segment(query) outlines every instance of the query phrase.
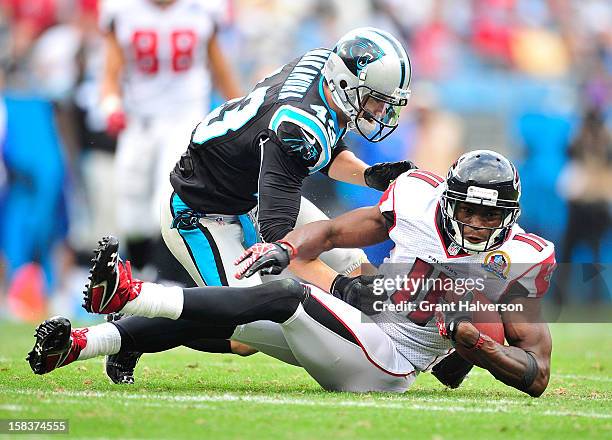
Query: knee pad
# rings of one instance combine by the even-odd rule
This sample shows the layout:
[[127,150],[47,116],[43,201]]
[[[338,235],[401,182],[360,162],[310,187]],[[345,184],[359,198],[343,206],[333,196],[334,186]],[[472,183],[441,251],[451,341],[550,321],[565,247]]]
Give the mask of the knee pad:
[[273,315],[272,321],[281,323],[285,321],[294,314],[298,307],[308,295],[308,287],[293,279],[283,279],[269,282],[249,289],[260,290],[260,300],[265,303],[267,310]]
[[304,285],[298,281],[294,279],[289,278],[284,280],[273,281],[272,283],[279,285],[279,288],[288,293],[291,297],[299,300],[303,300],[305,295],[306,289]]

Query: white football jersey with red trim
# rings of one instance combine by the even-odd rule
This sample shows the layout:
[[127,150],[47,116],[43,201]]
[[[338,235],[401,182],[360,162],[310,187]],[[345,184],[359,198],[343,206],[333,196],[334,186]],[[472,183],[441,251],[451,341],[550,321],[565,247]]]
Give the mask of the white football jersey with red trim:
[[100,25],[104,32],[114,31],[123,52],[125,63],[123,90],[125,107],[129,114],[143,116],[170,114],[183,111],[191,113],[198,112],[204,115],[209,111],[209,98],[211,86],[210,75],[207,65],[208,43],[223,15],[223,2],[215,0],[178,0],[166,7],[160,7],[151,0],[107,0],[102,3]]
[[[515,224],[503,245],[494,251],[469,254],[453,243],[444,239],[439,219],[440,198],[445,187],[444,179],[428,171],[415,169],[401,175],[382,196],[378,206],[390,223],[389,235],[396,245],[381,267],[381,272],[388,278],[403,280],[399,290],[396,282],[391,289],[385,289],[390,299],[385,303],[395,305],[409,302],[420,305],[415,310],[395,311],[386,310],[372,317],[395,341],[403,354],[419,369],[424,370],[432,366],[452,349],[449,341],[439,336],[434,317],[434,311],[423,310],[420,304],[435,304],[450,285],[455,292],[461,293],[466,290],[480,291],[494,303],[504,302],[512,294],[538,298],[547,292],[551,275],[555,265],[554,247],[552,243],[533,234],[528,234],[519,226]],[[516,282],[521,285],[513,287]]]

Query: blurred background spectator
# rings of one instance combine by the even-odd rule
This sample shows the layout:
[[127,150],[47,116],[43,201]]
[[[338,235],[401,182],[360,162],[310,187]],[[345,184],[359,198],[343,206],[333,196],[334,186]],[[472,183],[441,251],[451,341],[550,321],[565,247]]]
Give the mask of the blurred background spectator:
[[[522,226],[555,242],[559,261],[612,263],[611,207],[612,203],[612,155],[610,146],[612,71],[612,2],[603,0],[354,0],[349,3],[341,0],[225,0],[226,19],[219,33],[220,44],[244,90],[249,90],[261,77],[313,46],[329,47],[349,28],[371,24],[395,33],[405,43],[413,64],[413,97],[395,133],[382,144],[368,144],[352,135],[346,141],[361,157],[370,162],[410,158],[423,167],[442,174],[452,162],[465,149],[492,148],[506,154],[518,164],[523,182]],[[12,291],[29,292],[30,302],[44,308],[48,298],[74,302],[84,275],[79,258],[102,232],[116,232],[112,211],[112,175],[108,170],[115,151],[114,141],[105,136],[98,95],[103,56],[100,33],[95,24],[101,0],[0,0],[0,64],[4,81],[0,119],[2,162],[0,169],[0,298],[12,297]],[[327,195],[314,201],[331,215],[378,200],[378,192],[332,182],[320,175],[309,181],[306,191]],[[578,275],[568,271],[559,277],[566,300],[610,301],[610,274],[603,270],[600,286],[585,296]],[[389,248],[389,243],[367,250],[372,262],[379,263]],[[223,100],[216,94],[212,106]]]

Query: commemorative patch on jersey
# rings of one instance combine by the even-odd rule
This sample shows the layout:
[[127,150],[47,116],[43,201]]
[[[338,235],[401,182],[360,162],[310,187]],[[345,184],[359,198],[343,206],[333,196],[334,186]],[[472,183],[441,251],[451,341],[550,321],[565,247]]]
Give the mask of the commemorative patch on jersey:
[[509,273],[511,260],[509,256],[506,252],[502,251],[492,251],[486,255],[484,261],[481,266],[485,270],[504,280],[507,279]]

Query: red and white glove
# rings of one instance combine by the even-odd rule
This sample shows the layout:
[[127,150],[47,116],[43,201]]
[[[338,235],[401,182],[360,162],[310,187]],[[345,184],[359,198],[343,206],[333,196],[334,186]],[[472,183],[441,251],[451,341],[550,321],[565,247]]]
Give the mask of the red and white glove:
[[235,260],[234,264],[238,265],[244,262],[244,266],[237,271],[235,278],[239,279],[248,278],[258,271],[262,274],[271,274],[275,275],[279,274],[290,264],[290,260],[296,256],[297,252],[295,248],[290,243],[283,241],[268,243],[257,243],[249,248],[239,257]]
[[125,129],[127,124],[126,117],[121,105],[121,99],[114,94],[103,99],[101,106],[103,111],[106,116],[106,132],[113,137],[117,137],[121,131]]
[[460,323],[465,321],[472,322],[472,314],[468,306],[474,301],[474,293],[469,291],[458,301],[453,304],[446,302],[442,297],[438,304],[452,307],[447,307],[447,311],[436,310],[435,314],[436,324],[440,335],[445,338],[450,339],[454,344],[456,341],[455,336]]

